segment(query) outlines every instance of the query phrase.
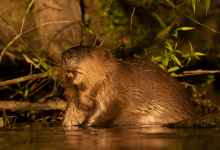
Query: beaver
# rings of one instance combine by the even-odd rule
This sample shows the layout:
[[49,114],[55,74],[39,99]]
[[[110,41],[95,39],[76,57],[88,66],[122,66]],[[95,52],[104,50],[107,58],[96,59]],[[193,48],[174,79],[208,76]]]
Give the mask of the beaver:
[[194,116],[194,108],[186,91],[180,83],[162,68],[146,59],[136,59],[118,60],[108,49],[92,46],[79,46],[68,49],[62,53],[62,62],[60,74],[65,87],[66,88],[64,94],[67,101],[67,108],[62,122],[62,126],[69,126],[73,125],[88,126],[129,125],[138,124],[164,124],[177,122]]

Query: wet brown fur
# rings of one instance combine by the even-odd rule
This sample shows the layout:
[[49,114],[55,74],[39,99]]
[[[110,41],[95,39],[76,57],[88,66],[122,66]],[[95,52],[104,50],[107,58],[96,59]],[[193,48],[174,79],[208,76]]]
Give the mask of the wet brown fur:
[[[138,124],[156,124],[173,123],[194,116],[194,109],[186,91],[180,83],[157,65],[145,59],[133,59],[120,61],[113,56],[107,49],[90,46],[82,46],[80,47],[74,47],[64,52],[62,56],[61,78],[66,88],[65,93],[64,92],[68,104],[62,124],[62,126],[78,125],[87,126],[117,125]],[[73,78],[67,75],[69,73],[73,73]]]

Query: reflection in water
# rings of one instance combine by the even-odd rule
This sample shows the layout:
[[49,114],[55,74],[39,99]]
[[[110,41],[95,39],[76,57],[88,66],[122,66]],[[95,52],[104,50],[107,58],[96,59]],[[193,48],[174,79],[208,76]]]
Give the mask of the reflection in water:
[[142,148],[161,149],[166,148],[178,141],[172,140],[166,137],[171,137],[177,133],[177,130],[158,126],[151,126],[147,125],[149,126],[118,126],[110,128],[87,128],[85,129],[73,126],[71,127],[66,127],[64,128],[66,137],[66,141],[68,144],[69,148],[80,149],[123,149],[121,148],[128,149]]
[[25,128],[23,124],[21,127],[15,130],[5,130],[0,128],[0,150],[15,150],[19,149],[24,150],[74,150],[88,150],[86,149],[95,150],[109,150],[138,149],[155,150],[161,149],[170,150],[174,150],[178,149],[183,150],[187,149],[188,150],[206,150],[204,149],[212,150],[216,150],[220,149],[220,133],[219,129],[172,129],[164,127],[144,125],[145,126],[116,126],[109,128],[97,128],[99,127],[82,128],[75,126],[62,128],[56,124],[32,124],[29,128]]

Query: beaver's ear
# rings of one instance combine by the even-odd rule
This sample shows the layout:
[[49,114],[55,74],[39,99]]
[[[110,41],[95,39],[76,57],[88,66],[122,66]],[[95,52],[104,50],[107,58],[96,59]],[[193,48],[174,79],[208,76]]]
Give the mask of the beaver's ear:
[[110,53],[106,48],[104,51],[104,55],[108,60],[110,57]]

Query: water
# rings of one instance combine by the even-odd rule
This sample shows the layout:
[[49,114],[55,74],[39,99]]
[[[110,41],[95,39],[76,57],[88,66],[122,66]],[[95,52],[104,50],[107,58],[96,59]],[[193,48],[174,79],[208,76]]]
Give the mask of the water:
[[204,150],[206,149],[211,150],[216,150],[220,149],[220,129],[172,129],[164,127],[156,126],[142,125],[144,126],[117,126],[109,128],[91,128],[69,127],[63,128],[55,124],[36,124],[29,127],[24,127],[22,126],[16,129],[10,130],[0,129],[0,150],[14,150],[18,149],[27,150],[68,150],[72,149],[79,150],[85,150],[89,149],[94,150],[123,150],[138,149],[155,150],[159,149],[170,150],[186,150],[197,150],[195,149]]

